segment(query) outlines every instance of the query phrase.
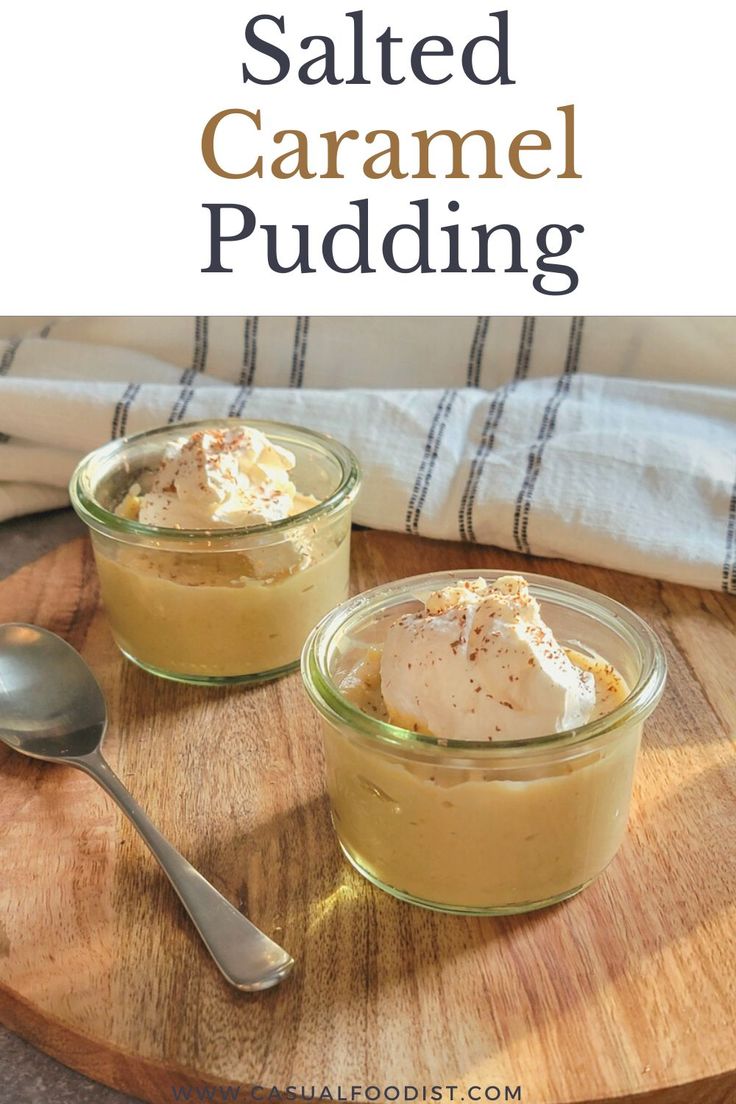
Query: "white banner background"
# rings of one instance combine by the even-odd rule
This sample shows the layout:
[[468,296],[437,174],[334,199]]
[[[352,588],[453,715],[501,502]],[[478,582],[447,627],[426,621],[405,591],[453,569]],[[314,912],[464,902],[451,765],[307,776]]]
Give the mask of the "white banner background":
[[[409,47],[422,36],[445,35],[460,49],[472,37],[495,32],[494,3],[401,4],[377,0],[365,5],[368,86],[302,86],[294,70],[310,55],[297,47],[305,35],[329,34],[338,45],[338,71],[348,73],[352,56],[350,4],[328,0],[309,6],[298,0],[203,3],[199,0],[133,0],[102,4],[95,0],[5,0],[0,12],[2,156],[0,207],[0,308],[5,314],[266,313],[725,314],[735,313],[732,110],[736,9],[722,0],[702,0],[697,6],[677,0],[620,0],[614,5],[581,0],[509,0],[511,87],[481,87],[466,80],[455,58],[451,82],[427,87],[411,76],[397,88],[379,82],[377,36],[389,25],[407,41],[396,49],[397,70],[407,73]],[[489,129],[497,137],[501,180],[367,181],[359,166],[377,148],[354,143],[346,180],[222,180],[210,173],[199,151],[202,129],[211,115],[230,106],[262,111],[263,134],[233,125],[222,129],[221,161],[248,164],[260,152],[268,161],[282,151],[270,139],[276,130],[300,128],[312,138],[317,172],[323,159],[318,136],[323,131],[394,129],[403,135],[409,171],[416,159],[411,131]],[[398,275],[385,270],[379,245],[384,232],[414,212],[410,201],[429,198],[434,249],[444,239],[437,227],[458,221],[470,246],[474,224],[515,223],[522,231],[525,274],[475,274]],[[240,203],[252,207],[259,223],[279,223],[285,257],[294,251],[293,223],[310,223],[315,274],[278,275],[268,270],[262,230],[222,252],[233,274],[202,274],[210,256],[206,203]],[[350,200],[370,199],[374,275],[340,275],[325,269],[319,244],[326,229],[354,214]],[[241,82],[242,61],[267,67],[244,43],[244,24],[259,13],[284,14],[293,66],[288,79],[269,88]],[[584,224],[566,259],[579,274],[579,288],[569,296],[545,297],[534,290],[536,231],[546,223]],[[531,164],[548,160],[554,171],[542,180],[522,180],[509,171],[504,151],[513,135],[524,129],[544,129],[553,137],[553,152],[527,155]],[[576,107],[578,180],[559,180],[563,156],[559,105]],[[446,211],[450,199],[461,203],[457,216]],[[448,62],[438,58],[426,66],[438,71]]]

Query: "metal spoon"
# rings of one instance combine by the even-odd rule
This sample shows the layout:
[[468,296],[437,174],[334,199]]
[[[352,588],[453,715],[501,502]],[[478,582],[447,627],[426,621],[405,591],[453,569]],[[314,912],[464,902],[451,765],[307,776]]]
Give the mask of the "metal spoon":
[[35,626],[17,623],[0,625],[0,740],[18,752],[37,759],[63,763],[83,770],[102,786],[131,821],[167,875],[214,960],[226,979],[239,990],[254,991],[275,986],[288,975],[293,965],[293,958],[243,916],[160,834],[111,769],[100,752],[107,721],[105,701],[99,685],[82,657],[57,635]]

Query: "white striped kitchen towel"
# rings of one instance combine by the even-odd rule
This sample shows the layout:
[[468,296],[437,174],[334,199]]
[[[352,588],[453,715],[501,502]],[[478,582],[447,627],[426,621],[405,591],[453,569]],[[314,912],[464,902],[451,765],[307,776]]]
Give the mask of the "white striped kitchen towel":
[[736,389],[732,388],[735,326],[732,320],[660,319],[358,319],[294,318],[100,319],[53,320],[32,333],[0,340],[0,519],[66,504],[66,483],[79,457],[106,440],[165,423],[228,415],[285,420],[333,433],[357,452],[366,476],[354,519],[365,525],[570,559],[736,593]]

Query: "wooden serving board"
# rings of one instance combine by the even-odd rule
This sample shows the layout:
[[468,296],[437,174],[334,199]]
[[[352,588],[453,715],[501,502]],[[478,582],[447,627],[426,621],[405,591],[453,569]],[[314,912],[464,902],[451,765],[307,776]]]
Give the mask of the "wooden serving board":
[[293,953],[298,966],[279,989],[251,997],[231,990],[211,963],[161,872],[107,797],[81,773],[0,752],[0,1020],[70,1067],[149,1102],[169,1102],[186,1088],[255,1086],[351,1092],[353,1086],[459,1086],[454,1099],[470,1098],[470,1086],[520,1089],[529,1104],[611,1101],[722,1104],[736,1100],[736,779],[735,731],[736,605],[733,598],[586,567],[386,534],[360,532],[354,542],[354,588],[424,571],[472,565],[547,572],[594,587],[632,606],[655,626],[671,662],[668,690],[645,735],[628,838],[613,866],[591,889],[562,906],[515,919],[476,919],[433,914],[401,903],[368,886],[341,858],[328,818],[318,726],[296,676],[258,689],[210,690],[161,682],[136,669],[118,655],[98,604],[94,567],[86,540],[70,543],[0,583],[0,619],[33,621],[61,633],[88,659],[107,695],[111,720],[105,751],[114,767],[163,831],[234,902]]

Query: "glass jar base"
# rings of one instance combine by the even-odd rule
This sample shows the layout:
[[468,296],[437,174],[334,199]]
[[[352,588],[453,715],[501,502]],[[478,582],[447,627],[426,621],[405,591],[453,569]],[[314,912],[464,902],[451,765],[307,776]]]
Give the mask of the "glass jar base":
[[518,915],[535,911],[558,904],[580,893],[597,879],[593,878],[562,893],[544,900],[496,907],[486,905],[480,906],[447,905],[413,896],[381,881],[363,866],[350,852],[342,841],[338,839],[343,854],[356,871],[375,887],[404,902],[436,912],[458,915],[491,916],[505,916]]
[[275,680],[292,673],[299,667],[298,659],[289,664],[263,672],[230,676],[193,675],[168,671],[146,663],[130,653],[118,644],[118,648],[125,658],[141,669],[154,676],[171,681],[193,685],[206,686],[255,685]]

